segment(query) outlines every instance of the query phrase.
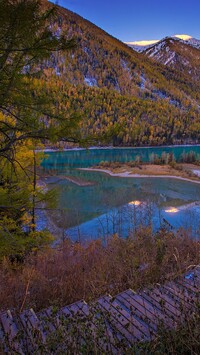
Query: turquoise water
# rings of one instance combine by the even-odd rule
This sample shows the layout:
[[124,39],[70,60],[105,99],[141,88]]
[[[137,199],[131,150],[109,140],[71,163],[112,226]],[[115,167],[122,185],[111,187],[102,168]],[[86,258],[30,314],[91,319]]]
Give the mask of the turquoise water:
[[140,148],[115,148],[101,149],[79,150],[75,150],[59,152],[50,152],[46,153],[47,158],[43,161],[42,166],[48,169],[58,169],[62,170],[66,168],[89,167],[96,165],[102,161],[109,161],[126,162],[134,160],[137,156],[141,156],[143,162],[148,162],[152,153],[156,153],[159,157],[164,152],[169,153],[173,153],[178,161],[183,153],[188,153],[192,151],[197,154],[200,154],[200,146],[177,146],[175,147],[162,147]]
[[[87,151],[83,150],[60,152],[53,152],[47,153],[42,165],[45,170],[53,174],[62,176],[67,175],[92,183],[88,186],[78,186],[73,183],[63,179],[48,178],[47,182],[50,186],[58,188],[59,196],[58,211],[54,213],[52,218],[57,225],[65,229],[65,234],[74,240],[80,240],[93,239],[99,237],[106,238],[109,234],[117,233],[121,236],[126,236],[135,230],[140,225],[145,225],[152,224],[155,230],[162,225],[172,228],[191,228],[194,235],[199,236],[200,224],[200,203],[198,206],[198,201],[200,201],[200,185],[194,183],[178,180],[166,178],[128,178],[112,177],[106,174],[99,172],[78,170],[79,167],[89,167],[99,163],[101,161],[119,161],[124,162],[132,160],[138,155],[142,156],[143,161],[148,161],[151,154],[154,153],[160,155],[164,152],[173,152],[177,160],[183,152],[186,153],[191,150],[200,155],[200,146],[186,147],[144,148],[98,149]],[[166,212],[171,207],[177,207],[177,213]],[[190,205],[196,201],[197,205]]]

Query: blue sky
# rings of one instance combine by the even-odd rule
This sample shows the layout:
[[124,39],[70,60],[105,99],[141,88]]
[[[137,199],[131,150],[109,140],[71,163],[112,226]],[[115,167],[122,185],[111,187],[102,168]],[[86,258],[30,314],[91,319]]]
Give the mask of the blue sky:
[[[75,12],[94,23],[109,33],[123,41],[132,41],[141,40],[160,39],[166,36],[170,36],[176,34],[187,34],[199,39],[200,39],[200,0],[191,0],[189,1],[183,0],[102,0],[59,0],[59,5],[67,8]],[[55,2],[55,0],[50,1]]]

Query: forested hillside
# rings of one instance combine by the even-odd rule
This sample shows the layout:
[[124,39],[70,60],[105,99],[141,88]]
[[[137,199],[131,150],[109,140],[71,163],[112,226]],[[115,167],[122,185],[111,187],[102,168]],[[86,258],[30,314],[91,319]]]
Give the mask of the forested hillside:
[[60,79],[55,76],[49,79],[47,89],[49,96],[53,97],[56,105],[57,102],[62,113],[66,110],[69,114],[74,112],[80,112],[82,119],[80,123],[80,127],[83,137],[92,137],[98,144],[111,144],[115,146],[140,145],[160,145],[170,143],[183,143],[185,138],[189,138],[194,141],[199,139],[200,129],[199,110],[191,107],[186,110],[181,110],[168,102],[170,101],[164,99],[152,100],[147,100],[126,95],[122,95],[117,92],[102,88],[90,87],[79,85],[73,86],[67,83],[63,84]]
[[[80,127],[85,127],[83,135],[91,134],[95,135],[104,134],[104,138],[111,143],[116,145],[163,144],[178,142],[183,142],[187,139],[199,139],[199,129],[200,121],[199,116],[200,88],[198,58],[193,56],[189,67],[180,66],[180,70],[177,70],[178,65],[169,67],[154,61],[143,54],[136,52],[123,43],[108,34],[93,24],[73,12],[57,6],[57,16],[51,24],[51,28],[58,38],[63,34],[68,38],[74,38],[76,42],[76,48],[66,55],[65,53],[52,53],[50,60],[43,63],[43,79],[47,84],[50,91],[56,86],[60,88],[57,98],[57,104],[82,114],[83,122]],[[197,74],[195,80],[191,80],[191,70],[193,75]],[[199,53],[198,49],[191,48],[195,53]],[[46,6],[52,6],[45,1]],[[108,139],[113,133],[113,138]]]
[[55,32],[58,36],[62,33],[66,33],[69,38],[74,37],[78,45],[72,54],[66,59],[66,55],[52,55],[52,63],[48,63],[63,80],[68,80],[74,84],[87,84],[91,86],[104,87],[117,90],[120,94],[125,94],[144,97],[144,95],[158,97],[165,95],[174,98],[186,98],[188,94],[194,97],[199,97],[198,89],[199,83],[191,86],[191,81],[187,72],[180,76],[172,71],[166,71],[164,67],[159,65],[154,64],[145,56],[132,50],[123,43],[108,34],[93,24],[68,10],[58,7],[58,19],[52,26]]

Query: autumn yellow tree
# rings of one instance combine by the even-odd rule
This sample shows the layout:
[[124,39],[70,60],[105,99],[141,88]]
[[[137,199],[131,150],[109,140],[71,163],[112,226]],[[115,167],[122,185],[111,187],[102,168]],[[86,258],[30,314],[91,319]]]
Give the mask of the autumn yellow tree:
[[36,184],[34,167],[37,163],[33,147],[42,139],[53,141],[63,140],[78,141],[79,137],[79,132],[77,128],[77,115],[68,115],[67,110],[60,110],[53,97],[49,95],[44,81],[40,80],[41,67],[49,58],[51,54],[71,49],[75,44],[74,39],[66,40],[65,36],[57,36],[51,28],[56,16],[56,7],[43,0],[0,0],[0,110],[0,229],[0,245],[5,242],[5,237],[14,236],[15,242],[17,237],[27,231],[25,224],[29,225],[34,232],[34,205],[43,199],[43,191]]

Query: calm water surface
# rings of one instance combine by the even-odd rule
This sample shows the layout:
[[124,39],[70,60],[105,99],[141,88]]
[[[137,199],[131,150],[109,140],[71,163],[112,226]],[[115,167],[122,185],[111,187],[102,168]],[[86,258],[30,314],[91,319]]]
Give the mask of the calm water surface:
[[[87,240],[99,237],[106,238],[109,234],[117,233],[121,236],[126,236],[140,225],[146,225],[151,224],[156,229],[163,224],[169,228],[191,228],[194,235],[199,238],[200,222],[200,185],[193,183],[179,180],[164,178],[128,178],[112,177],[104,173],[78,170],[77,168],[94,166],[102,161],[116,161],[125,162],[134,160],[137,155],[141,156],[143,161],[149,161],[150,155],[153,153],[161,155],[163,151],[173,153],[177,160],[182,154],[193,150],[196,154],[200,154],[200,146],[192,146],[178,147],[150,148],[127,148],[82,150],[59,152],[51,152],[44,154],[46,155],[42,165],[45,171],[57,176],[46,179],[49,186],[56,187],[59,192],[59,199],[58,210],[52,214],[52,218],[57,225],[65,229],[65,234],[73,240]],[[78,186],[73,183],[57,177],[62,176],[67,175],[85,182],[91,182],[90,186]]]

